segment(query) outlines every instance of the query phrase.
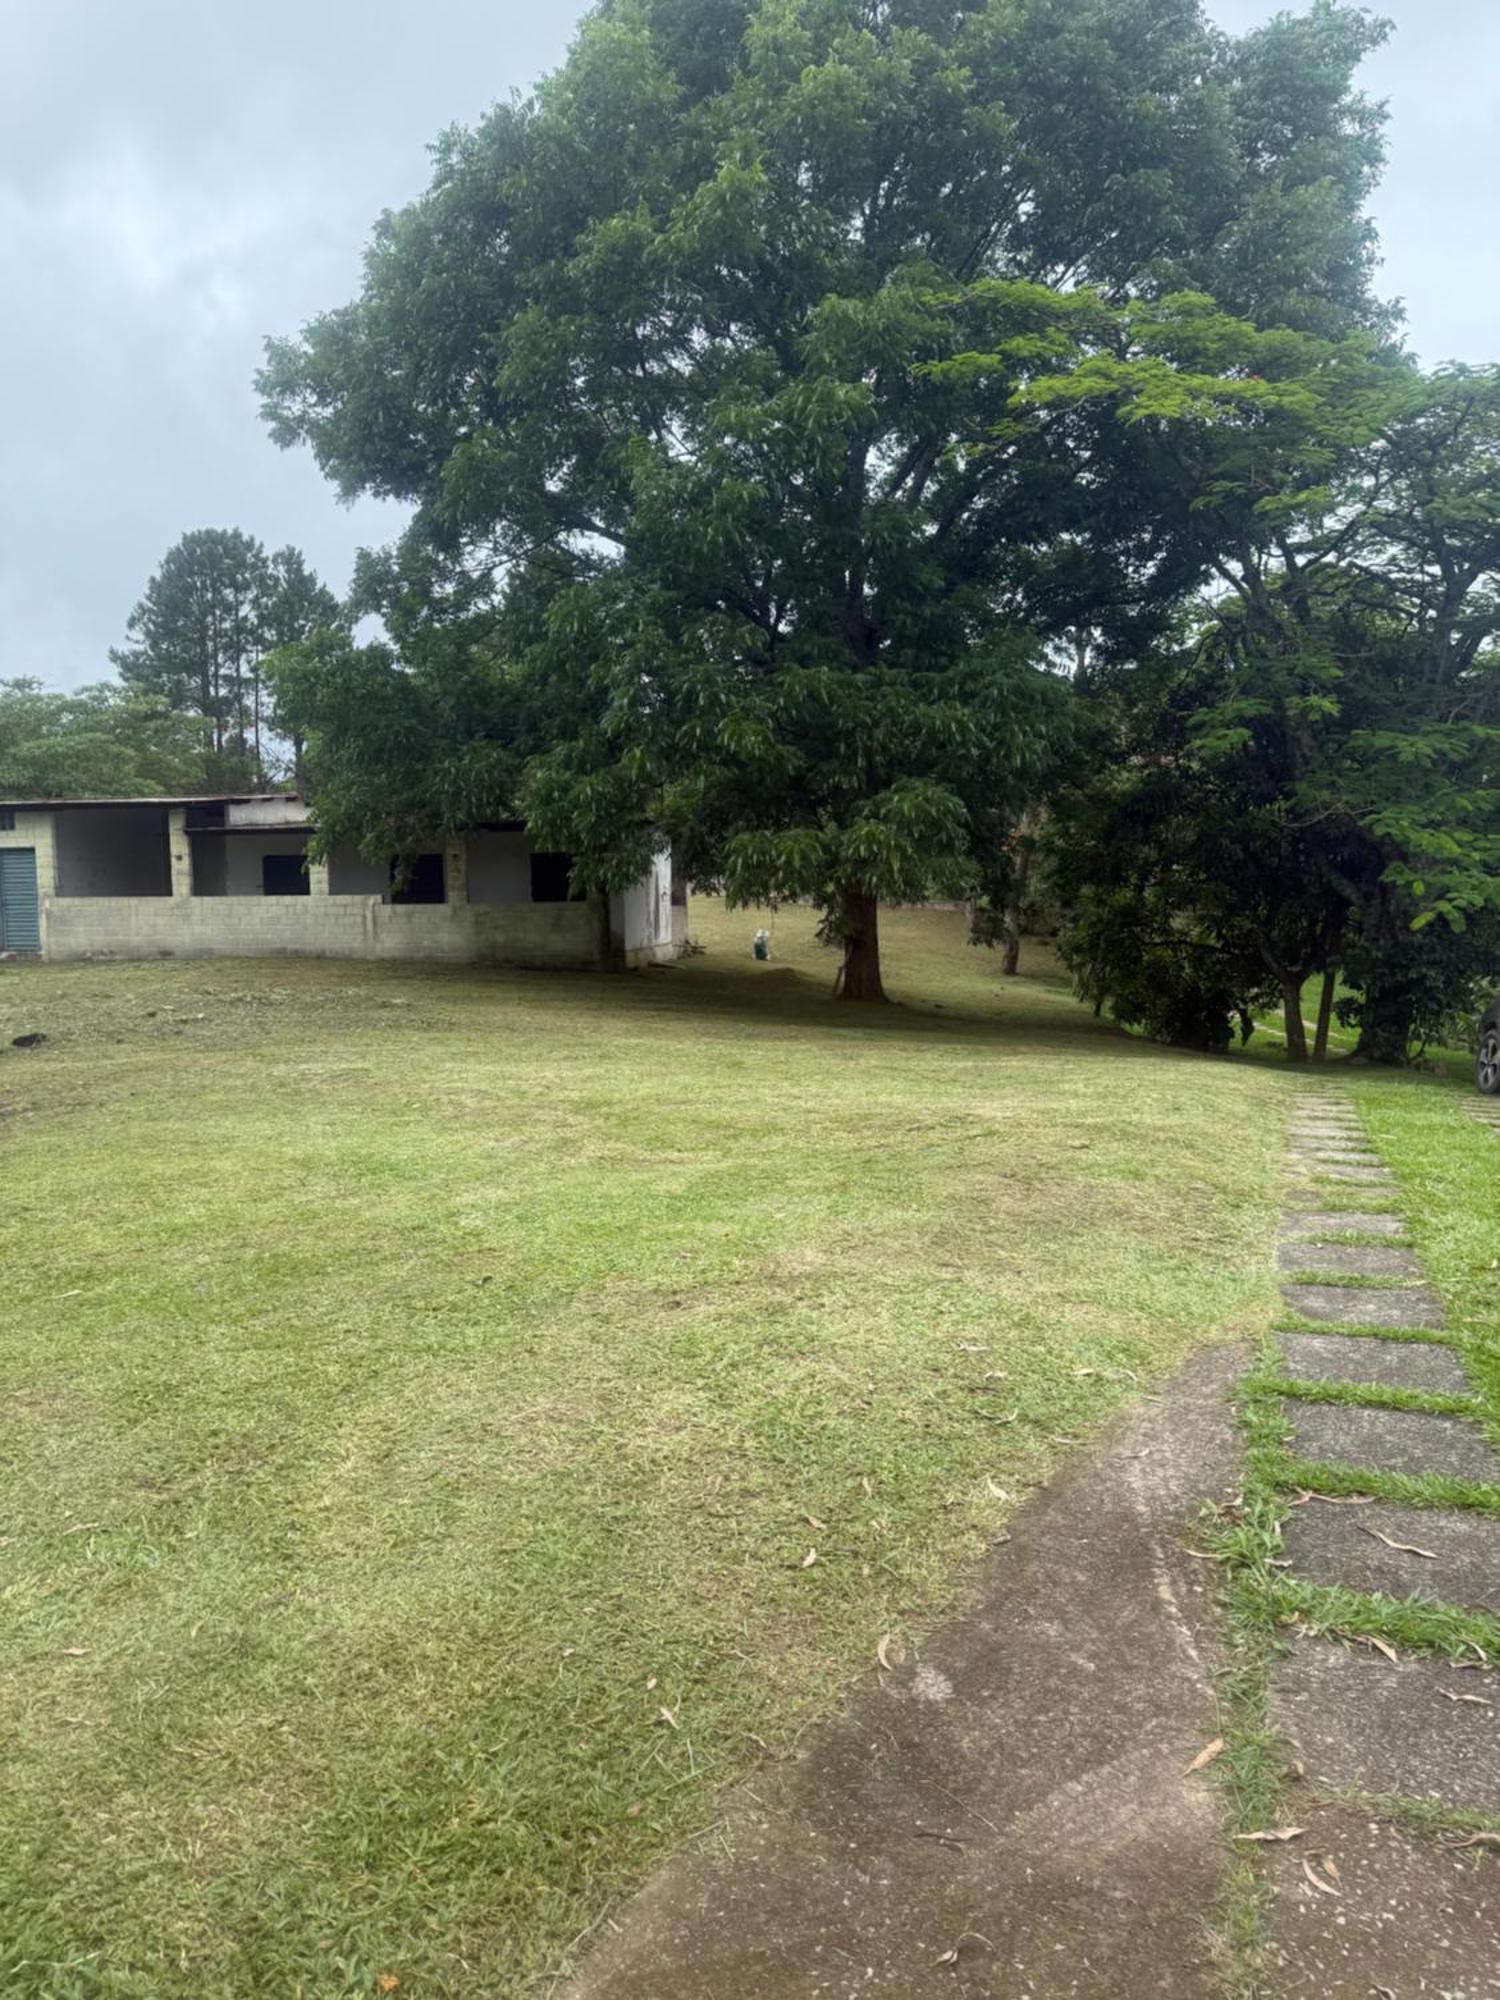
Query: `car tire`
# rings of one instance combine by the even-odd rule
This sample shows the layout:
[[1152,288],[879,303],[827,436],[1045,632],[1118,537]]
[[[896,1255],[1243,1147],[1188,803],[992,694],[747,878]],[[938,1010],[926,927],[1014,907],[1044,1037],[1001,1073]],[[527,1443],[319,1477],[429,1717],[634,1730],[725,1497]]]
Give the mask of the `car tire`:
[[1480,1093],[1489,1096],[1500,1095],[1500,1020],[1488,1019],[1481,1028],[1475,1066],[1476,1086]]

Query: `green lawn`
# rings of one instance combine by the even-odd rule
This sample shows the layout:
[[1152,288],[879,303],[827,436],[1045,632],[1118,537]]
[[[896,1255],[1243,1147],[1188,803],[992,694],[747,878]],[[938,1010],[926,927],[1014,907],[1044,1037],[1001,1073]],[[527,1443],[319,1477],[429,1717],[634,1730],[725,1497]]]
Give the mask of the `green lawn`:
[[[841,1009],[805,912],[779,913],[770,965],[749,958],[754,916],[694,905],[703,958],[628,979],[288,962],[0,967],[0,1244],[7,1294],[0,1423],[0,1988],[8,1997],[368,1994],[394,1976],[404,1997],[542,1992],[573,1940],[668,1847],[713,1818],[715,1792],[836,1703],[886,1631],[909,1637],[953,1604],[967,1564],[1026,1489],[1197,1342],[1269,1324],[1289,1077],[1264,1061],[1196,1058],[1153,1048],[1093,1020],[1046,969],[1006,983],[952,913],[892,913],[885,928],[894,1009]],[[1495,1281],[1471,1232],[1453,1253],[1487,1299]]]

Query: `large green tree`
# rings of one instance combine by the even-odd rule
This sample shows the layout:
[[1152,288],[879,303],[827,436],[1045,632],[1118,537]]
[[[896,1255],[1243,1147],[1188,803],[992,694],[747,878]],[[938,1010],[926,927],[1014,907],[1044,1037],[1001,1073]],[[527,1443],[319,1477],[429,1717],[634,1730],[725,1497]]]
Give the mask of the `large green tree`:
[[[663,831],[736,898],[812,897],[844,951],[842,993],[879,995],[876,901],[983,885],[1000,897],[1007,833],[1045,757],[1058,705],[1044,650],[1050,635],[1106,614],[1119,626],[1184,585],[1197,554],[1163,563],[1129,477],[1103,479],[1094,418],[1017,399],[1030,381],[1110,338],[1105,307],[1131,296],[1203,286],[1240,312],[1326,334],[1379,318],[1367,295],[1372,246],[1361,206],[1380,164],[1379,117],[1350,87],[1354,66],[1381,33],[1361,12],[1325,1],[1239,41],[1215,32],[1193,0],[617,0],[589,17],[565,66],[532,96],[440,141],[430,192],[377,227],[360,297],[271,348],[261,385],[275,436],[309,443],[338,486],[414,502],[416,519],[399,552],[367,570],[367,607],[385,615],[397,657],[350,656],[351,674],[384,676],[369,738],[339,740],[343,811],[373,828],[385,793],[431,801],[431,816],[519,807],[599,887],[628,878]],[[354,721],[326,654],[286,683],[302,728],[332,751],[334,713]],[[474,756],[436,727],[458,708]],[[481,802],[477,772],[511,792]]]
[[[1500,901],[1500,595],[1500,370],[1450,370],[1428,377],[1393,356],[1233,325],[1199,300],[1168,313],[1132,316],[1144,354],[1095,356],[1035,393],[1122,410],[1182,481],[1182,534],[1204,538],[1214,589],[1195,606],[1189,638],[1169,653],[1121,664],[1085,692],[1104,706],[1108,752],[1075,790],[1058,820],[1082,918],[1076,949],[1091,991],[1134,992],[1131,937],[1155,955],[1177,934],[1211,939],[1214,962],[1249,1005],[1267,979],[1285,1003],[1289,1051],[1305,1054],[1299,996],[1309,973],[1344,966],[1363,1055],[1394,1062],[1464,1000],[1467,980],[1493,970]],[[1225,423],[1226,399],[1240,404],[1240,420]]]
[[260,542],[238,529],[187,532],[167,553],[128,620],[128,645],[110,653],[122,681],[132,691],[204,720],[208,741],[201,781],[219,784],[264,784],[277,764],[280,731],[269,701],[262,661],[271,650],[308,638],[317,629],[338,625],[343,615],[337,600],[310,570],[300,552],[290,546],[269,556]]
[[15,798],[137,796],[188,791],[202,780],[205,728],[200,719],[170,707],[159,698],[140,695],[108,682],[67,692],[47,689],[33,678],[0,682],[0,796]]

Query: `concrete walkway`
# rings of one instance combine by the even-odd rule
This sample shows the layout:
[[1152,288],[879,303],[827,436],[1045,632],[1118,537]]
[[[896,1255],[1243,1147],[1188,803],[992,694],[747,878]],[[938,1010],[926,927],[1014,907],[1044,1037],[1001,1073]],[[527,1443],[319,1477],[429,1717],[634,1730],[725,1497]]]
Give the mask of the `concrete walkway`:
[[770,1769],[732,1798],[713,1839],[674,1858],[601,1933],[570,2000],[986,2000],[1223,1996],[1210,1925],[1228,1850],[1213,1772],[1187,1770],[1218,1729],[1212,1676],[1214,1571],[1187,1553],[1201,1503],[1234,1487],[1240,1455],[1227,1403],[1244,1354],[1208,1350],[1158,1398],[1144,1400],[1013,1520],[1011,1534],[982,1563],[970,1608],[890,1674],[874,1669],[840,1718],[812,1733],[798,1759]]
[[[1500,1674],[1477,1657],[1462,1666],[1431,1654],[1401,1654],[1298,1632],[1273,1673],[1272,1714],[1306,1779],[1288,1810],[1306,1832],[1264,1858],[1273,1897],[1270,1944],[1264,1968],[1266,1994],[1338,2000],[1429,1994],[1464,2000],[1500,1994],[1500,1865],[1486,1853],[1421,1830],[1414,1806],[1500,1816]],[[1297,1177],[1278,1250],[1288,1308],[1318,1330],[1281,1335],[1287,1378],[1353,1389],[1357,1402],[1287,1399],[1291,1448],[1304,1463],[1415,1476],[1437,1474],[1500,1487],[1500,1463],[1465,1402],[1470,1383],[1413,1252],[1392,1242],[1406,1231],[1397,1184],[1371,1149],[1352,1105],[1328,1092],[1299,1100],[1292,1143]],[[1321,1586],[1500,1611],[1500,1520],[1484,1512],[1310,1497],[1290,1514],[1284,1540],[1291,1573]],[[1399,1389],[1404,1407],[1380,1407]],[[1359,1210],[1340,1205],[1358,1188]]]
[[[1242,1457],[1229,1406],[1244,1354],[1209,1350],[1023,1508],[979,1570],[969,1608],[890,1672],[873,1667],[840,1716],[810,1733],[801,1752],[733,1793],[713,1834],[676,1856],[598,1932],[565,2000],[1134,2000],[1417,2000],[1500,2000],[1500,1858],[1421,1829],[1413,1806],[1500,1814],[1500,1677],[1423,1654],[1396,1658],[1298,1629],[1272,1672],[1272,1722],[1291,1747],[1287,1811],[1303,1831],[1297,1840],[1255,1848],[1270,1896],[1269,1938],[1252,1985],[1224,1959],[1213,1928],[1231,1850],[1215,1772],[1190,1767],[1218,1735],[1216,1573],[1192,1552],[1201,1505],[1239,1488]],[[1293,1142],[1296,1176],[1277,1251],[1289,1317],[1283,1335],[1288,1429],[1304,1463],[1500,1482],[1500,1463],[1469,1412],[1467,1375],[1407,1236],[1398,1189],[1345,1100],[1322,1092],[1298,1101]],[[1308,1499],[1291,1507],[1283,1539],[1290,1572],[1316,1585],[1500,1610],[1500,1521],[1482,1510]]]

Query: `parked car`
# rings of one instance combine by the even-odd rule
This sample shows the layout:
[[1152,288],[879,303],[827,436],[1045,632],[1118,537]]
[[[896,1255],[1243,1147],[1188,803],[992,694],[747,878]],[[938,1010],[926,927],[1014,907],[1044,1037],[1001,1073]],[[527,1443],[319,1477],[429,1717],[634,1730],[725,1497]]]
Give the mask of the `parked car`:
[[1480,1025],[1475,1070],[1477,1089],[1487,1095],[1500,1095],[1500,994],[1491,1001]]

